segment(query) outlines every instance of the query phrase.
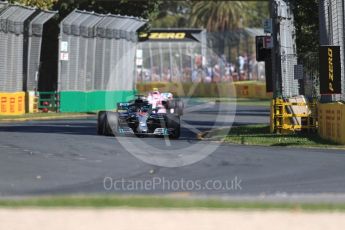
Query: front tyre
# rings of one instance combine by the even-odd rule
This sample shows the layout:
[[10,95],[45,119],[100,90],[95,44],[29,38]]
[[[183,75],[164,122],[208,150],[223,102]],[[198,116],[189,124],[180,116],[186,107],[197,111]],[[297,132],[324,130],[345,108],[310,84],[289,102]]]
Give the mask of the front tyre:
[[181,100],[176,100],[175,105],[175,112],[178,116],[182,116],[183,114],[184,106],[184,102]]
[[180,122],[180,116],[176,115],[168,115],[167,118],[167,127],[168,129],[172,129],[171,134],[170,133],[169,138],[174,139],[178,139],[180,136],[181,131]]
[[106,131],[105,135],[110,136],[114,135],[115,137],[118,133],[119,127],[119,116],[117,112],[106,112],[106,123],[105,127]]
[[184,102],[182,100],[178,99],[172,99],[174,100],[167,101],[167,104],[166,109],[169,110],[173,109],[173,114],[180,116],[184,115],[183,114],[184,106]]

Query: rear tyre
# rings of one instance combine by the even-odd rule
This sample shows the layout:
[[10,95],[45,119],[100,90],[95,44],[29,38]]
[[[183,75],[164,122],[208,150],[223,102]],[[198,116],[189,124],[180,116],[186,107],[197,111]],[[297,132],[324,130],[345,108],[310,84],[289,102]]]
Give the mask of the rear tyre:
[[180,122],[180,116],[174,115],[168,115],[167,118],[167,128],[169,129],[173,129],[172,133],[169,136],[169,138],[174,139],[178,139],[180,136],[181,131]]
[[97,124],[97,134],[100,135],[105,135],[105,125],[106,113],[105,111],[101,111],[98,113]]

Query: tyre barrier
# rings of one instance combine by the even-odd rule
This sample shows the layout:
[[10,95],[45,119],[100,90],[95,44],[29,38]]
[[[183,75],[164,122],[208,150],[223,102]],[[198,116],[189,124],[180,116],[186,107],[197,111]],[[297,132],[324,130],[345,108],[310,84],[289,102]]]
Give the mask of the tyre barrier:
[[345,144],[345,104],[339,103],[331,103],[327,104],[318,104],[318,119],[319,127],[318,131],[320,136],[324,139],[332,141],[339,144]]
[[26,107],[26,113],[36,113],[40,112],[38,110],[38,102],[39,98],[38,97],[34,91],[30,91],[26,93],[27,104]]
[[25,92],[16,92],[12,93],[4,92],[0,92],[0,115],[21,115],[25,114]]

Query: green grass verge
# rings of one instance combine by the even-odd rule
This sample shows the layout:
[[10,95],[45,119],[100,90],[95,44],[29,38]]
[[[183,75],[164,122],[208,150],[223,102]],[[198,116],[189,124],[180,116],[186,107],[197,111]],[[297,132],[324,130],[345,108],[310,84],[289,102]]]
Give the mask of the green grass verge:
[[236,103],[237,105],[246,106],[262,106],[269,107],[270,105],[271,100],[267,99],[259,99],[241,98],[198,98],[194,100],[205,103],[207,102],[226,103]]
[[129,197],[121,196],[101,196],[99,197],[62,197],[34,198],[11,200],[0,200],[0,208],[70,208],[114,208],[118,207],[131,208],[170,208],[197,209],[201,208],[212,209],[244,209],[267,210],[294,210],[317,211],[345,211],[345,204],[308,204],[286,203],[240,202],[235,202],[213,199],[197,199],[177,198],[142,196],[133,196]]
[[332,148],[345,149],[345,146],[339,145],[331,141],[325,140],[319,137],[318,133],[309,133],[281,134],[271,134],[270,129],[268,125],[250,125],[246,126],[233,127],[230,131],[227,129],[221,129],[212,131],[207,133],[205,137],[215,140],[221,140],[228,143],[241,144],[251,145],[272,146],[280,146],[303,147]]
[[87,114],[85,113],[34,113],[32,114],[28,114],[12,116],[6,115],[0,115],[0,121],[2,120],[6,120],[27,119],[44,118],[59,117],[63,118],[66,117],[82,116]]

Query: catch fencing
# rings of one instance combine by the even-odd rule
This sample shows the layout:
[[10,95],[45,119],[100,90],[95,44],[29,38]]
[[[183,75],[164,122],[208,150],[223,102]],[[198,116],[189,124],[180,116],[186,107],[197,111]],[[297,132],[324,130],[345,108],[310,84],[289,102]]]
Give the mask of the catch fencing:
[[189,29],[156,29],[154,28],[150,30],[150,34],[160,32],[162,36],[178,33],[187,33],[187,37],[193,39],[153,39],[145,40],[139,43],[137,57],[137,82],[203,82],[207,83],[212,82],[227,82],[243,80],[265,80],[265,67],[264,62],[257,62],[255,56],[255,36],[264,34],[263,29],[253,28],[247,28],[222,32],[207,32],[203,30],[193,28]]
[[0,1],[0,13],[5,7],[6,9],[6,7],[8,4],[9,3]]
[[37,89],[38,79],[38,75],[40,64],[42,40],[43,28],[44,24],[54,16],[57,12],[49,11],[43,11],[33,8],[16,5],[0,4],[1,7],[5,7],[1,10],[0,17],[0,81],[0,91],[5,92],[32,91]]
[[281,79],[277,79],[281,81],[281,96],[286,97],[290,97],[294,96],[299,95],[299,84],[297,79],[295,79],[294,71],[294,67],[297,63],[296,44],[295,37],[296,31],[295,33],[294,19],[293,15],[289,1],[276,1],[280,4],[276,13],[280,20],[278,29],[280,42],[280,46],[278,47],[275,46],[275,49],[279,49],[281,74]]
[[341,100],[339,99],[345,100],[345,69],[344,62],[345,64],[344,49],[344,35],[345,37],[344,28],[345,24],[344,23],[345,19],[344,15],[345,9],[345,0],[320,0],[319,2],[320,10],[319,8],[320,37],[320,45],[331,45],[340,46],[341,56],[341,79],[342,93],[341,95],[333,96],[333,100]]
[[43,33],[44,25],[55,16],[57,12],[53,11],[41,11],[34,19],[30,21],[28,28],[28,55],[27,76],[26,89],[23,90],[30,91],[37,91],[38,89],[39,78],[39,74],[41,66],[41,53],[42,47]]
[[27,31],[28,28],[26,23],[36,16],[36,9],[14,5],[10,5],[1,12],[0,17],[0,82],[0,91],[5,92],[16,92],[23,91],[25,87],[27,74],[26,70],[28,58],[27,53],[28,48],[27,39],[28,34]]
[[58,90],[60,93],[60,112],[78,112],[91,111],[103,109],[113,109],[117,102],[123,100],[134,94],[135,88],[135,59],[137,40],[137,31],[145,25],[147,21],[140,18],[116,15],[104,15],[78,10],[73,10],[61,23],[60,43],[59,48],[59,61]]
[[[43,29],[45,23],[51,19],[56,13],[52,11],[42,11],[36,8],[32,8],[19,5],[14,5],[3,2],[0,2],[0,93],[15,93],[24,94],[24,97],[22,105],[26,105],[25,95],[24,91],[37,91],[38,87],[41,58]],[[19,113],[12,109],[5,112],[0,112],[2,114],[11,114],[12,110],[14,115]],[[19,101],[23,100],[21,96]]]
[[304,78],[303,76],[302,92],[301,94],[306,96],[307,98],[311,99],[315,99],[320,97],[320,93],[319,68],[319,54],[314,52],[310,52],[299,56],[299,62],[303,67],[303,72]]

